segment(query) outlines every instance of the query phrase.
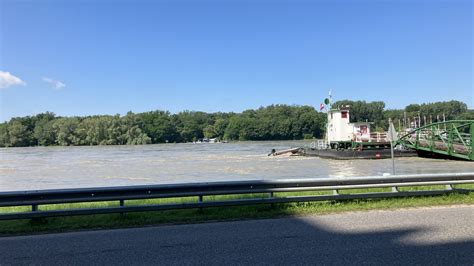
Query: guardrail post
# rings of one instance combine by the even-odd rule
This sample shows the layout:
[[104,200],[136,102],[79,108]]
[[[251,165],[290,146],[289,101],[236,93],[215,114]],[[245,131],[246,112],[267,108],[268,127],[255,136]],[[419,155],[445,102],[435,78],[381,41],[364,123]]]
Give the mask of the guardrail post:
[[[126,201],[122,199],[118,201],[120,202],[119,203],[120,207],[124,207],[125,206],[124,202]],[[121,216],[122,215],[126,214],[124,212],[120,212]]]
[[393,187],[391,188],[392,192],[399,192],[398,187]]
[[[203,203],[203,195],[199,195],[198,198],[198,203]],[[199,211],[202,211],[202,207],[201,208],[200,206]]]
[[333,191],[333,195],[339,195],[338,190],[336,189],[334,190]]
[[449,184],[445,186],[446,190],[453,190],[454,189],[452,185],[450,184]]
[[[268,194],[270,199],[274,197],[274,192],[269,192]],[[270,204],[271,208],[274,208],[274,204],[272,203]]]
[[[41,218],[33,218],[32,217],[31,222],[36,223],[40,223],[42,221]],[[32,207],[32,212],[37,212],[38,210],[38,206],[37,204],[33,204]]]

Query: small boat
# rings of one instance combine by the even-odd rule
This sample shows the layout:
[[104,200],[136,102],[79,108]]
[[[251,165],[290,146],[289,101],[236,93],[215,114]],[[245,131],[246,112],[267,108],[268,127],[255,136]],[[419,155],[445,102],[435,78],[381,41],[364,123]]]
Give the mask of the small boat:
[[293,148],[280,151],[276,151],[275,149],[272,149],[268,156],[276,156],[285,154],[296,155],[300,155],[301,149],[301,148],[297,147],[299,148]]

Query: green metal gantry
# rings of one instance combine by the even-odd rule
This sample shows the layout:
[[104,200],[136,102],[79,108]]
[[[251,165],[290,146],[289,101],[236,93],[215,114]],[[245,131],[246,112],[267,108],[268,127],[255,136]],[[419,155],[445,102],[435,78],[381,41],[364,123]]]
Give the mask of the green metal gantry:
[[413,130],[400,137],[397,144],[419,151],[443,155],[443,156],[474,161],[474,120],[450,120],[452,121],[441,122],[430,124]]

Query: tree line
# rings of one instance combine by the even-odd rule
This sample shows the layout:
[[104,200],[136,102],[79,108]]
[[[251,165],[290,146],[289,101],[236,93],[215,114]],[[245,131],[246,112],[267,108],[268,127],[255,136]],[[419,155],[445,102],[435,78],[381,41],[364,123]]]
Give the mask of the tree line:
[[216,138],[230,140],[280,140],[322,137],[325,123],[325,114],[316,111],[314,107],[306,106],[272,105],[254,110],[247,110],[241,113],[210,113],[190,111],[186,111],[175,114],[165,111],[154,111],[134,114],[130,112],[123,116],[117,115],[104,115],[80,117],[61,117],[49,112],[31,116],[13,118],[9,121],[0,124],[0,147],[46,146],[55,145],[67,146],[74,145],[128,145],[173,142],[189,142],[204,138]]
[[[191,111],[185,111],[175,114],[160,110],[135,114],[130,112],[125,115],[102,115],[79,117],[65,117],[57,116],[50,111],[33,116],[17,117],[0,124],[0,147],[48,146],[57,145],[63,146],[80,145],[129,145],[159,143],[189,142],[204,138],[216,138],[228,140],[285,140],[319,138],[324,137],[327,119],[326,113],[321,112],[310,106],[271,105],[269,106],[246,110],[241,113],[210,113]],[[447,120],[456,119],[474,119],[474,110],[468,110],[467,104],[457,101],[441,102],[425,104],[412,104],[400,110],[385,110],[385,102],[371,102],[344,100],[333,103],[333,107],[344,105],[350,105],[351,121],[373,121],[377,130],[385,130],[388,126],[388,117],[397,120],[405,117],[426,116],[434,117],[444,114]]]
[[360,122],[365,121],[374,122],[375,131],[383,131],[388,129],[388,122],[391,118],[396,127],[401,126],[411,127],[416,123],[416,127],[422,126],[426,124],[451,120],[474,120],[474,110],[469,110],[466,104],[462,102],[453,100],[433,103],[413,104],[408,105],[403,109],[385,109],[385,103],[381,101],[368,102],[362,101],[342,100],[334,103],[333,107],[348,105],[350,106],[350,118],[351,122]]

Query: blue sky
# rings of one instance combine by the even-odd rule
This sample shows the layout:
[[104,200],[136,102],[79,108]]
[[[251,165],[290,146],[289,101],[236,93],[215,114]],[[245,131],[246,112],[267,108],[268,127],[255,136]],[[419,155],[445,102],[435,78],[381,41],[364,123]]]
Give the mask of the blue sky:
[[474,108],[473,69],[473,10],[472,1],[225,1],[22,1],[0,0],[1,23],[0,33],[1,109],[0,122],[15,116],[30,115],[50,110],[59,115],[123,114],[128,111],[139,112],[158,109],[178,112],[183,110],[216,111],[240,111],[276,103],[318,106],[331,89],[334,99],[383,100],[389,108],[403,108],[406,104],[450,100],[463,100],[470,108]]

